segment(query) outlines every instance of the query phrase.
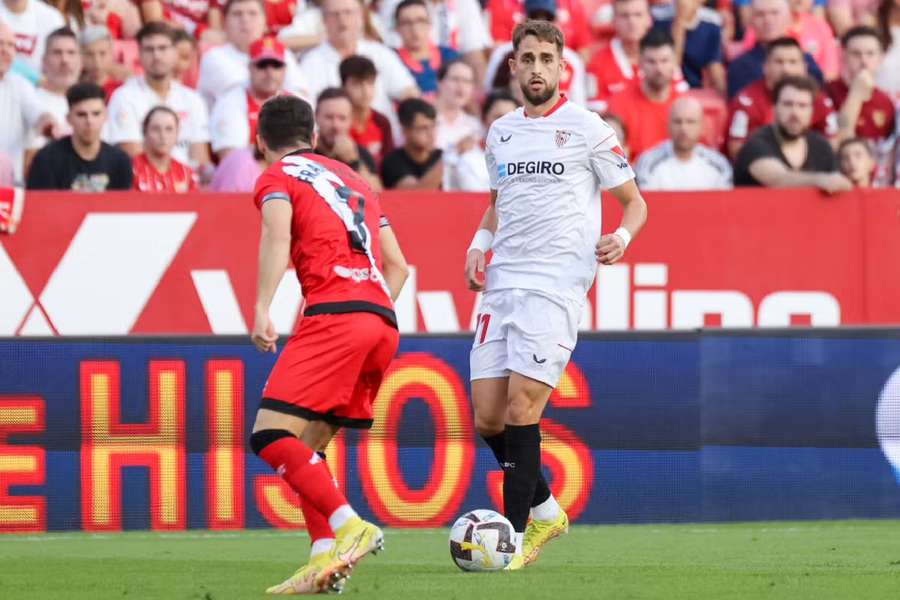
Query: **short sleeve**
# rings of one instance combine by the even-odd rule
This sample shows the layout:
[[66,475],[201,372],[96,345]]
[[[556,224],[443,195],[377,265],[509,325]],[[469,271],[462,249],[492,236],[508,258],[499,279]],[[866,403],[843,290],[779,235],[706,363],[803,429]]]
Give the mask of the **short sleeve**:
[[228,93],[217,101],[212,110],[210,125],[210,132],[212,151],[218,152],[224,149],[238,149],[248,147],[250,142],[250,131],[246,107],[238,106],[236,94]]
[[133,184],[133,170],[131,158],[125,152],[115,148],[109,148],[113,155],[116,164],[110,177],[110,189],[125,190],[131,189]]
[[491,137],[489,132],[487,139],[484,155],[491,190],[498,190],[499,181],[496,161],[492,147],[490,143]]
[[389,97],[394,100],[399,100],[406,91],[411,88],[418,89],[416,82],[407,68],[396,53],[384,46],[379,46],[380,59],[378,62],[378,75]]
[[135,109],[135,104],[129,101],[128,95],[128,88],[123,87],[114,92],[110,101],[108,111],[108,131],[109,143],[116,144],[126,142],[140,142],[143,138],[141,130],[141,120]]
[[591,113],[585,134],[591,169],[599,181],[601,189],[608,189],[616,187],[636,177],[628,162],[623,149],[612,128],[603,121],[598,115]]
[[261,209],[264,203],[273,200],[283,200],[291,203],[291,198],[288,186],[288,182],[284,174],[280,174],[272,167],[267,170],[258,178],[254,191],[254,202],[257,208]]

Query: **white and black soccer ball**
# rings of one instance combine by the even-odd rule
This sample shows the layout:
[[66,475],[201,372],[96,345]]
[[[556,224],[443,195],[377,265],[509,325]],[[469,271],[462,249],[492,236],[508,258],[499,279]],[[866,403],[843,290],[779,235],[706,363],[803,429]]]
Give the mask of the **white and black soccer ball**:
[[477,509],[466,513],[457,519],[450,531],[449,543],[451,556],[455,564],[464,571],[491,571],[500,570],[508,565],[515,553],[515,532],[510,522],[502,515],[493,510]]

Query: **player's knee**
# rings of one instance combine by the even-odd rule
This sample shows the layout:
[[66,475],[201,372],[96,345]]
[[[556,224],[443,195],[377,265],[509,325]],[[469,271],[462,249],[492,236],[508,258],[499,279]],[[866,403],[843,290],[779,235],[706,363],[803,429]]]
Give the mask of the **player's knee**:
[[475,416],[475,429],[482,438],[492,437],[502,432],[505,427],[505,423],[503,419],[489,419],[477,414]]
[[511,395],[508,404],[506,418],[507,423],[513,425],[529,425],[538,422],[540,415],[535,416],[535,412],[534,403],[528,395],[523,392]]
[[258,456],[268,446],[280,439],[287,437],[296,437],[290,431],[279,429],[266,429],[253,432],[250,437],[250,446],[253,452]]

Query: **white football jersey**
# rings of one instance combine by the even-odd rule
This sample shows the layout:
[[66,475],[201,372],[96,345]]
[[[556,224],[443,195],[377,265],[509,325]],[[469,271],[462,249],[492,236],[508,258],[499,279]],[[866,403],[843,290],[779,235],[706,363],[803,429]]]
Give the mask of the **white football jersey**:
[[528,118],[522,107],[498,119],[491,127],[486,140],[486,162],[492,189],[497,191],[496,208],[499,221],[492,247],[493,257],[487,269],[486,289],[490,291],[507,288],[530,289],[572,297],[583,298],[593,282],[597,269],[595,247],[601,235],[601,214],[600,191],[618,186],[634,178],[634,174],[611,127],[596,114],[564,98],[541,118]]

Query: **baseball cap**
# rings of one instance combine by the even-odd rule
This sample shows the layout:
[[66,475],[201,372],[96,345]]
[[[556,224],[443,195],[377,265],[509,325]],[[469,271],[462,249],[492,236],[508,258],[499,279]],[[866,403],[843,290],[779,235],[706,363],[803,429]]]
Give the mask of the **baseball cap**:
[[538,11],[543,11],[556,16],[557,10],[557,4],[556,0],[525,0],[524,9],[526,15]]
[[266,60],[275,61],[285,63],[286,49],[275,37],[268,37],[264,37],[252,43],[249,48],[250,62],[254,64]]

